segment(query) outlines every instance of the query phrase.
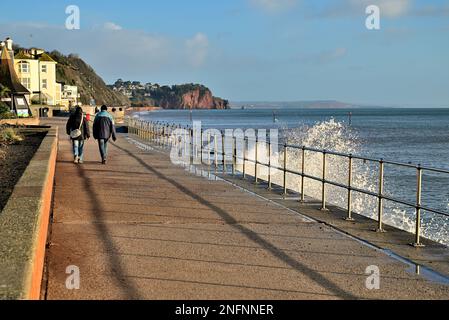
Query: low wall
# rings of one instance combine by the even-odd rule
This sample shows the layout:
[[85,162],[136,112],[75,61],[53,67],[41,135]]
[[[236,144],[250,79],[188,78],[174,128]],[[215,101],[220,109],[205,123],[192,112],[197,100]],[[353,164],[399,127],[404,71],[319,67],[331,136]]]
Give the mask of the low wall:
[[10,119],[6,119],[0,120],[0,125],[4,125],[21,126],[30,126],[39,125],[40,121],[41,120],[37,117],[32,117],[34,118],[26,118]]
[[53,190],[58,138],[57,128],[50,128],[47,134],[16,186],[8,202],[0,215],[0,299],[27,299],[36,300],[40,298],[41,285],[43,272],[46,244]]

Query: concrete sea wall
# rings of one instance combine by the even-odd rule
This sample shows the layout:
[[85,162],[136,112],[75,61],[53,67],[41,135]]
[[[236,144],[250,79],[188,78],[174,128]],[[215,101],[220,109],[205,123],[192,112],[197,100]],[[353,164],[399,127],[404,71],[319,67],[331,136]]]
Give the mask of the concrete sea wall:
[[49,128],[47,134],[16,186],[8,202],[0,215],[0,299],[30,299],[35,300],[39,299],[43,272],[46,244],[51,208],[56,160],[58,141],[58,135],[57,128]]

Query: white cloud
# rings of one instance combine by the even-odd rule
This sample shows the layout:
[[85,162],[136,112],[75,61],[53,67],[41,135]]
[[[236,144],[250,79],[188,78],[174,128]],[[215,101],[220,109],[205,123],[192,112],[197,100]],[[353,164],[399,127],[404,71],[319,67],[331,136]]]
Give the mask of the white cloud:
[[349,0],[349,4],[354,8],[361,9],[365,8],[370,5],[375,5],[379,6],[382,15],[390,17],[397,17],[402,16],[408,13],[412,6],[412,0]]
[[308,15],[322,17],[336,17],[359,16],[365,15],[365,9],[371,5],[379,6],[381,15],[386,17],[393,18],[399,17],[413,13],[413,0],[339,0],[335,5],[327,6],[323,9],[314,9],[313,6],[308,8],[313,10]]
[[0,24],[0,38],[10,37],[18,44],[24,47],[40,47],[48,51],[57,50],[65,54],[73,53],[77,54],[94,68],[101,76],[110,81],[120,77],[128,77],[132,79],[148,79],[148,81],[158,81],[161,75],[168,78],[170,74],[183,75],[186,81],[195,81],[191,77],[194,72],[208,60],[210,46],[208,38],[205,34],[199,33],[189,38],[181,38],[168,35],[154,34],[138,30],[125,29],[113,23],[100,24],[89,28],[82,28],[78,30],[68,30],[61,26],[45,24],[23,23],[15,23],[13,24]]
[[197,33],[194,37],[185,41],[185,45],[190,61],[193,66],[198,67],[204,64],[207,58],[209,49],[209,42],[208,38],[205,34],[201,33]]
[[274,13],[284,11],[296,5],[298,1],[296,0],[249,0],[252,5],[257,8],[266,12],[270,13]]
[[108,22],[103,25],[104,29],[108,30],[117,31],[124,29],[119,25],[116,24],[112,22]]

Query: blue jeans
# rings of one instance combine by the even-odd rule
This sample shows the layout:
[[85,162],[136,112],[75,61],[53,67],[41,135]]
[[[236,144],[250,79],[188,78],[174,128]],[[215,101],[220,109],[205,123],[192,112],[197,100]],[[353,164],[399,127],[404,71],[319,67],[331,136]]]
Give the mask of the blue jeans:
[[100,139],[98,140],[99,148],[102,160],[106,160],[107,159],[108,149],[108,139]]
[[84,140],[72,140],[73,150],[74,157],[79,157],[79,158],[82,162],[84,154],[84,152],[83,154],[84,146]]

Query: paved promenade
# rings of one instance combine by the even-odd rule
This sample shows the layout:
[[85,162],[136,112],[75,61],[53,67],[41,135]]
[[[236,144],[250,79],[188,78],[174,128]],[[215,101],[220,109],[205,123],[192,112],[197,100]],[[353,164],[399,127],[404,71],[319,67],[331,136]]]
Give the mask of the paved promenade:
[[[127,135],[120,135],[118,141],[110,146],[110,160],[106,166],[101,165],[96,143],[92,140],[87,143],[84,165],[73,165],[70,142],[61,129],[55,186],[52,232],[47,257],[48,276],[44,297],[48,299],[432,299],[449,299],[449,287],[429,282],[423,278],[408,272],[403,264],[323,225],[306,220],[285,208],[239,189],[223,181],[212,181],[189,173],[184,168],[172,165],[168,157],[161,152],[140,150],[126,139]],[[380,290],[367,290],[365,268],[373,265],[380,268]],[[80,290],[66,289],[66,268],[72,265],[80,268]],[[51,120],[62,127],[63,120]]]

